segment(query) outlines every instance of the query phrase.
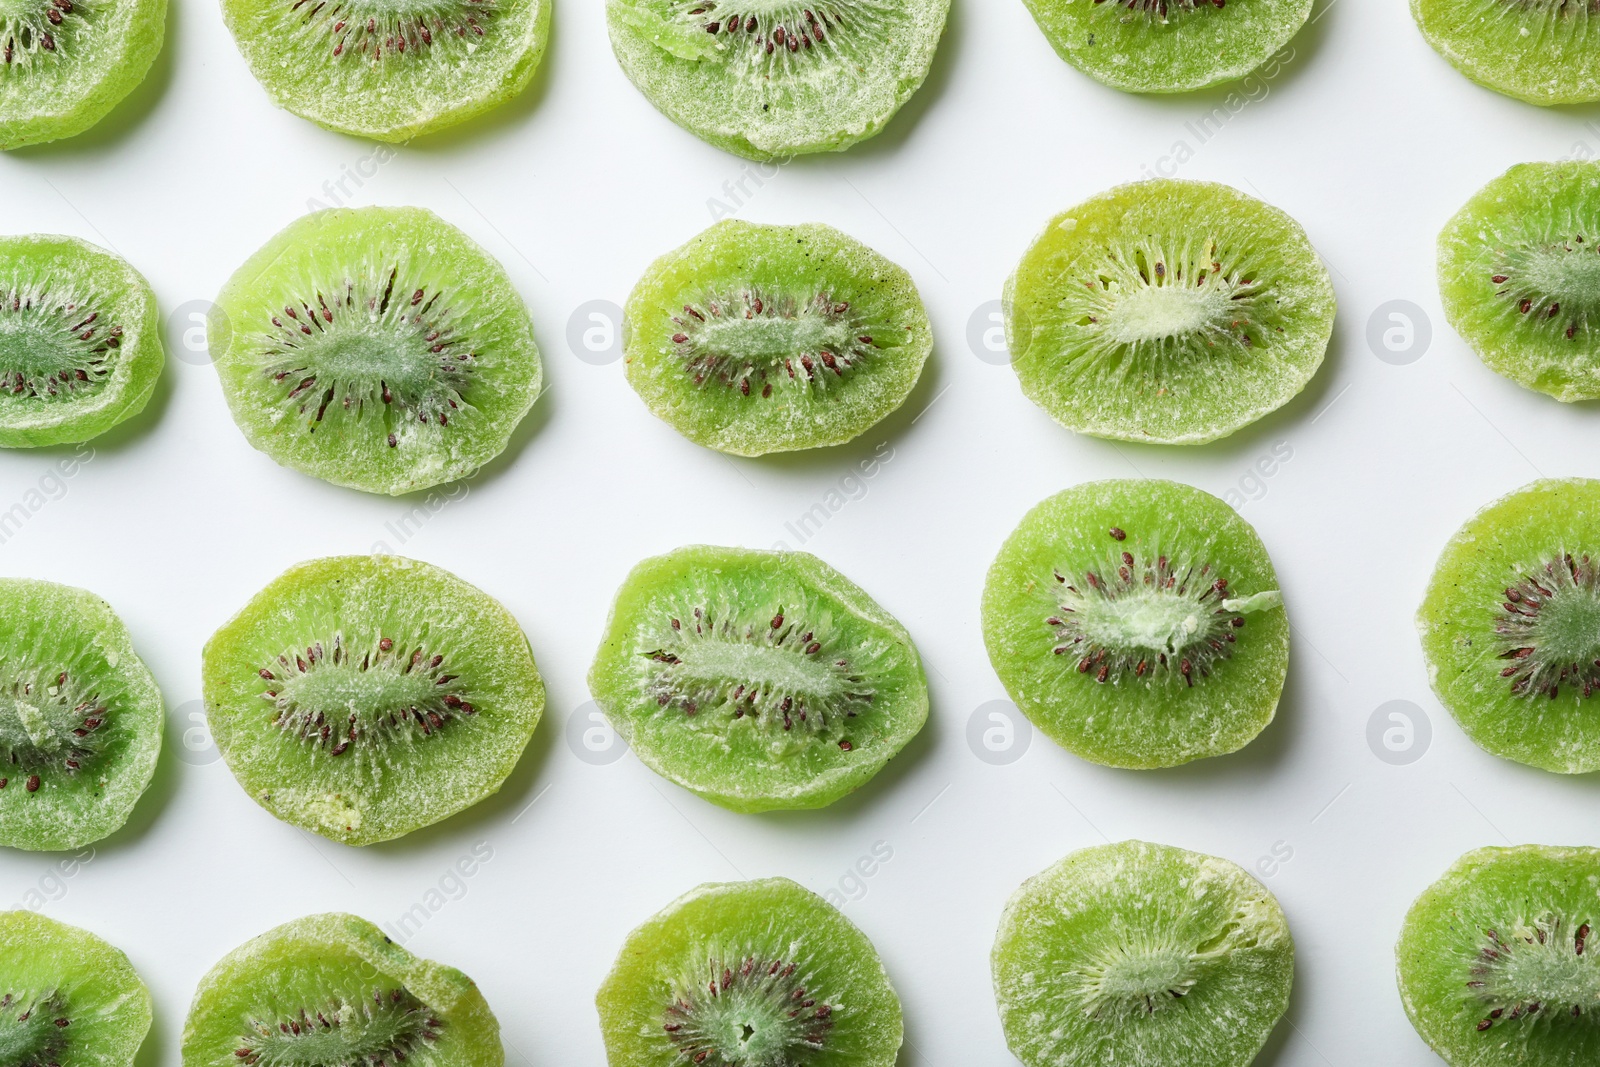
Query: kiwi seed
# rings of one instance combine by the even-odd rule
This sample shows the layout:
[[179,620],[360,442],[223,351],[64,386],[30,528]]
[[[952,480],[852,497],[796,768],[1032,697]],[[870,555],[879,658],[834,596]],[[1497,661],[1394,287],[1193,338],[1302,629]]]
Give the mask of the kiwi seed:
[[792,383],[819,393],[829,386],[829,372],[838,380],[878,350],[863,319],[851,313],[850,303],[836,300],[825,290],[805,301],[790,295],[774,296],[759,289],[745,289],[684,306],[682,316],[672,317],[679,330],[671,338],[696,386],[713,379],[748,396],[754,391],[764,398],[771,398],[775,381],[780,388]]
[[233,1057],[244,1067],[254,1067],[264,1059],[268,1065],[333,1062],[326,1056],[337,1049],[341,1062],[357,1067],[376,1067],[388,1063],[403,1064],[423,1049],[438,1042],[444,1025],[428,1007],[408,990],[400,987],[374,990],[370,998],[352,1003],[337,999],[319,1011],[302,1008],[294,1015],[266,1020],[250,1020]]
[[[774,1053],[823,1052],[833,1020],[833,1007],[818,995],[796,961],[763,958],[761,954],[751,954],[726,962],[711,958],[702,972],[682,975],[673,1001],[666,1010],[662,1028],[682,1056],[699,1067],[738,1067],[772,1058]],[[749,1047],[758,1034],[762,1048]]]

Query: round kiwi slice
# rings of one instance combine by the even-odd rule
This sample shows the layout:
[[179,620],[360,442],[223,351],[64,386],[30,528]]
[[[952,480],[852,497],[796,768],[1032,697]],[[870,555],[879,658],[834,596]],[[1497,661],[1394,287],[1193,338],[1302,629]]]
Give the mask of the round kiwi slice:
[[785,877],[701,886],[679,898],[630,934],[596,998],[609,1067],[775,1067],[804,1064],[808,1067],[893,1067],[903,1039],[902,1007],[872,944],[856,926],[824,899]]
[[1288,1005],[1292,986],[1294,947],[1286,919],[1274,895],[1237,865],[1220,858],[1139,840],[1078,850],[1023,884],[1004,910],[992,955],[993,978],[1002,1023],[1011,1052],[1027,1067],[1171,1067],[1178,1064],[1242,1067],[1252,1062]]
[[1115,187],[1056,217],[1029,249],[1005,289],[1007,339],[1024,393],[1068,429],[1100,437],[1171,444],[1201,444],[1227,435],[1285,404],[1302,390],[1321,364],[1331,333],[1336,303],[1328,274],[1299,224],[1279,210],[1222,184],[1159,179]]
[[1540,105],[1573,104],[1600,101],[1600,55],[1589,35],[1598,12],[1587,5],[1558,0],[1411,0],[1411,13],[1428,43],[1461,73],[1478,84],[1514,98]]
[[0,151],[72,137],[98,123],[144,79],[162,47],[168,0],[7,0],[0,8]]
[[589,679],[590,691],[616,730],[643,762],[658,774],[723,807],[742,812],[822,807],[853,791],[879,772],[923,726],[929,713],[927,685],[918,652],[903,627],[856,585],[813,555],[692,545],[639,563],[628,576],[615,601]]
[[348,914],[320,914],[285,923],[236,948],[215,965],[199,984],[183,1031],[181,1050],[182,1067],[373,1067],[411,1064],[417,1067],[500,1067],[505,1062],[499,1025],[478,987],[460,970],[413,956],[371,923]]
[[118,256],[73,237],[45,235],[0,236],[0,447],[31,447],[80,442],[95,437],[144,409],[165,363],[156,300],[147,280]]
[[1030,511],[1002,547],[988,574],[982,602],[983,634],[992,664],[1014,702],[1040,730],[1071,752],[1098,764],[1139,769],[1166,767],[1235,751],[1253,740],[1272,720],[1287,674],[1290,629],[1272,563],[1254,529],[1220,499],[1187,485],[1163,480],[1112,480],[1079,485],[1049,498]]
[[1600,849],[1529,846],[1485,848],[1467,853],[1419,897],[1408,913],[1397,947],[1397,977],[1402,1001],[1416,1031],[1450,1067],[1585,1067],[1600,1061],[1600,903]]
[[1600,161],[1518,164],[1480,189],[1445,226],[1438,239],[1438,275],[1444,309],[1449,322],[1492,371],[1565,402],[1600,398]]
[[749,158],[765,159],[844,149],[878,133],[921,85],[928,72],[945,25],[950,0],[606,0],[607,19],[613,50],[625,74],[654,106],[674,122],[713,145]]
[[104,838],[123,826],[152,779],[161,746],[165,708],[154,678],[135,652],[128,631],[108,604],[86,591],[43,581],[0,577],[0,801],[0,845],[31,850],[71,850]]
[[913,281],[904,270],[853,239],[825,225],[771,226],[726,219],[654,262],[632,292],[625,311],[632,330],[625,349],[627,378],[652,412],[694,442],[732,455],[749,456],[841,444],[857,437],[900,406],[915,386],[932,346],[931,325]]
[[1550,771],[1579,774],[1600,769],[1600,481],[1583,479],[1539,480],[1488,505],[1459,529],[1444,548],[1416,617],[1430,678],[1437,695],[1473,741],[1492,754]]
[[394,143],[449,127],[494,108],[520,93],[532,80],[549,37],[551,0],[338,0],[222,0],[223,17],[251,71],[277,105],[330,130]]
[[21,910],[0,913],[0,1063],[15,1067],[130,1067],[152,1024],[152,1002],[148,990],[124,953],[91,933],[31,912]]
[[497,791],[517,762],[541,717],[546,694],[527,641],[512,614],[488,595],[437,566],[394,556],[346,556],[304,562],[275,579],[209,639],[203,653],[204,693],[211,732],[224,759],[249,795],[278,818],[349,845],[386,841],[453,815]]
[[1024,0],[1059,57],[1103,84],[1128,92],[1171,93],[1193,90],[1245,77],[1282,48],[1306,22],[1313,5],[1311,0],[1247,0],[1231,4],[1218,0]]
[[233,417],[251,444],[284,465],[349,488],[396,495],[466,477],[505,449],[513,431],[541,391],[542,365],[527,310],[501,265],[466,235],[425,209],[371,207],[314,212],[289,225],[236,271],[219,296],[208,330],[210,346]]

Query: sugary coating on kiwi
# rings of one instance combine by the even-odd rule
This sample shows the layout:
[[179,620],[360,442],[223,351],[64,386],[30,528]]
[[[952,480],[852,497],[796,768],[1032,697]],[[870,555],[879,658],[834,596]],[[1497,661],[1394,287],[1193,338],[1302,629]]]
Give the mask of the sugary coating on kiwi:
[[1224,437],[1285,404],[1300,392],[1321,365],[1332,328],[1336,302],[1328,274],[1301,227],[1284,212],[1222,184],[1158,178],[1113,188],[1052,219],[1005,285],[1006,331],[1013,364],[1025,394],[1066,428],[1095,436],[1153,443],[1198,444]]
[[950,0],[605,0],[612,48],[625,74],[657,109],[691,133],[726,151],[761,160],[843,149],[878,133],[925,80],[944,28]]
[[164,718],[163,700],[154,678],[135,652],[127,629],[108,604],[84,590],[30,579],[0,578],[0,845],[32,850],[70,850],[100,840],[121,828],[153,777],[161,746]]
[[163,44],[168,0],[9,0],[0,11],[0,151],[75,136],[99,122],[144,79]]
[[589,679],[590,691],[618,733],[651,770],[717,804],[739,812],[822,807],[839,799],[875,776],[920,730],[929,714],[927,685],[918,653],[905,629],[856,585],[810,553],[691,546],[642,561],[630,573],[616,597]]
[[32,447],[87,441],[140,412],[146,406],[165,363],[156,299],[146,279],[120,257],[74,237],[50,235],[0,236],[0,447]]
[[1297,33],[1313,8],[1309,0],[1158,0],[1025,0],[1044,34],[1060,57],[1103,84],[1128,92],[1169,93],[1188,91],[1240,79],[1260,67]]
[[907,272],[854,239],[826,225],[771,226],[726,219],[654,262],[632,291],[626,310],[631,329],[626,358],[627,379],[652,411],[692,441],[730,454],[748,456],[841,444],[859,436],[901,405],[917,383],[932,345],[931,327],[915,284]]
[[1576,104],[1600,100],[1600,53],[1594,46],[1597,12],[1587,5],[1552,0],[1411,0],[1411,13],[1427,42],[1461,73],[1478,84],[1514,98],[1538,105]]
[[596,998],[609,1067],[788,1067],[893,1067],[903,1039],[902,1007],[874,948],[863,932],[823,898],[784,877],[741,882],[703,884],[680,898],[629,934]]
[[466,235],[426,209],[372,207],[314,212],[289,225],[236,271],[218,297],[208,330],[210,348],[234,419],[251,444],[286,466],[337,484],[376,493],[404,494],[465,477],[501,453],[541,390],[542,366],[527,310],[502,266]]
[[1408,913],[1396,948],[1398,984],[1402,1001],[1416,1031],[1450,1067],[1586,1067],[1600,1061],[1600,893],[1600,849],[1527,845],[1507,848],[1483,848],[1465,854],[1415,901]]
[[1438,278],[1446,318],[1489,368],[1518,383],[1567,402],[1600,397],[1600,161],[1517,164],[1479,190],[1444,227],[1438,239]]
[[222,0],[223,16],[252,73],[278,106],[330,130],[386,142],[402,142],[455,125],[505,103],[525,89],[534,76],[549,37],[551,0],[421,0],[403,3],[363,0],[309,4],[292,0]]
[[1050,497],[1030,511],[1002,547],[988,574],[982,602],[983,633],[991,662],[1013,700],[1041,731],[1068,750],[1097,764],[1140,769],[1165,767],[1235,751],[1254,739],[1273,719],[1287,673],[1290,630],[1272,563],[1254,529],[1218,498],[1185,484],[1153,479],[1089,482]]
[[245,791],[273,816],[352,846],[388,840],[447,818],[496,792],[514,767],[540,719],[546,693],[527,640],[514,617],[493,598],[439,567],[402,557],[334,557],[299,563],[268,585],[210,639],[203,652],[204,692],[210,728],[219,750]]
[[191,1005],[182,1038],[182,1067],[377,1067],[381,1064],[415,1067],[503,1067],[504,1055],[498,1022],[473,980],[456,969],[412,955],[371,923],[349,914],[319,914],[285,923],[232,950],[201,980]]
[[11,1067],[131,1067],[152,1023],[152,1003],[148,990],[124,953],[88,931],[27,911],[0,912],[0,1061]]
[[1600,481],[1585,479],[1538,480],[1490,504],[1466,522],[1445,545],[1416,618],[1433,690],[1473,741],[1494,755],[1562,774],[1600,770]]
[[1025,1067],[1177,1067],[1243,1067],[1252,1062],[1288,1006],[1293,979],[1294,948],[1286,918],[1274,895],[1239,866],[1220,858],[1139,840],[1078,850],[1021,886],[1003,912],[991,959],[995,991],[1008,1045]]

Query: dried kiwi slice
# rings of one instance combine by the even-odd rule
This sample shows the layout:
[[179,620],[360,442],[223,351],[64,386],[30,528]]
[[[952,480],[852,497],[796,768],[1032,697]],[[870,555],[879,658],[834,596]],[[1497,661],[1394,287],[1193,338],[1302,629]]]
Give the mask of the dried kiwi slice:
[[1252,527],[1219,499],[1187,485],[1162,480],[1111,480],[1080,485],[1049,498],[1030,511],[1004,544],[989,572],[982,601],[983,634],[992,664],[1011,697],[1034,724],[1064,748],[1095,763],[1126,768],[1158,768],[1235,751],[1253,740],[1272,719],[1286,679],[1290,631],[1271,560]]
[[901,405],[916,384],[932,345],[930,324],[912,279],[905,271],[857,241],[825,225],[772,226],[726,219],[654,262],[632,292],[626,310],[631,329],[626,355],[628,380],[653,412],[694,442],[742,457],[840,444],[859,436]]
[[1473,741],[1492,754],[1551,771],[1578,774],[1600,769],[1600,480],[1539,480],[1490,504],[1461,527],[1444,548],[1416,617],[1431,680],[1437,695]]
[[0,912],[0,1063],[13,1067],[131,1067],[152,1023],[152,1002],[148,990],[124,953],[87,931],[26,911]]
[[798,1063],[812,1067],[893,1067],[903,1038],[902,1007],[874,948],[865,935],[826,900],[786,878],[773,878],[739,883],[705,884],[687,893],[631,933],[596,998],[609,1067],[776,1067]]
[[162,698],[153,676],[135,652],[127,629],[108,604],[86,591],[52,583],[25,579],[0,579],[0,824],[0,845],[32,850],[69,850],[100,840],[122,827],[152,779],[161,746],[164,716]]
[[460,231],[423,208],[370,208],[318,211],[292,223],[239,268],[219,295],[207,335],[234,419],[251,444],[284,465],[337,484],[377,493],[402,494],[465,477],[499,454],[541,390],[542,366],[526,308],[500,264]]
[[1554,0],[1411,0],[1411,12],[1424,37],[1442,57],[1473,82],[1514,98],[1540,105],[1571,104],[1600,100],[1600,54],[1591,35],[1596,29],[1597,11],[1588,5]]
[[1178,1064],[1241,1067],[1251,1063],[1288,1006],[1293,978],[1293,943],[1285,916],[1273,895],[1243,869],[1226,860],[1163,845],[1126,841],[1077,851],[1021,886],[1004,911],[992,956],[995,991],[1009,1048],[1026,1067],[1173,1067]]
[[156,300],[146,280],[120,257],[76,238],[46,235],[0,236],[0,447],[30,447],[87,441],[143,410],[165,365]]
[[551,0],[416,0],[393,4],[382,0],[222,0],[224,18],[251,71],[277,105],[330,130],[390,142],[400,142],[449,127],[494,108],[520,93],[531,82],[549,37]]
[[673,121],[713,145],[749,158],[762,159],[844,149],[879,132],[925,80],[943,31],[950,0],[606,0],[607,20],[613,49],[625,74],[655,107]]
[[1397,974],[1402,1001],[1416,1031],[1450,1067],[1587,1067],[1600,1061],[1600,937],[1600,849],[1529,846],[1483,849],[1465,854],[1412,904],[1397,946]]
[[75,136],[99,122],[144,79],[163,44],[167,0],[8,0],[0,9],[0,151]]
[[526,638],[514,618],[496,600],[439,567],[395,556],[346,556],[311,561],[294,566],[261,591],[208,641],[203,654],[204,692],[211,732],[222,755],[246,792],[276,817],[347,844],[364,845],[397,837],[455,814],[497,791],[517,762],[541,717],[545,691]]
[[904,629],[857,586],[820,560],[806,553],[691,546],[639,563],[619,590],[589,680],[590,690],[616,730],[651,770],[713,802],[743,812],[825,806],[853,791],[877,773],[922,728],[928,713],[928,691],[918,652]]
[[285,923],[236,948],[215,965],[199,984],[183,1031],[181,1054],[183,1067],[344,1067],[410,1064],[416,1067],[500,1067],[505,1063],[499,1025],[478,987],[464,974],[454,968],[413,956],[371,923],[348,914],[320,914]]
[[1600,398],[1600,161],[1518,164],[1481,188],[1446,225],[1438,239],[1438,276],[1446,317],[1490,369],[1523,385],[1566,401]]
[[1239,79],[1258,68],[1294,36],[1309,17],[1313,0],[1246,0],[1230,4],[1220,0],[1046,0],[1024,0],[1059,57],[1103,84],[1128,92],[1167,93],[1187,91]]
[[1054,218],[1028,251],[1005,289],[1006,329],[1015,368],[1025,394],[1068,429],[1100,437],[1174,444],[1202,443],[1225,436],[1280,407],[1298,394],[1321,365],[1332,328],[1336,302],[1328,274],[1299,224],[1277,209],[1221,184],[1160,179],[1115,187]]

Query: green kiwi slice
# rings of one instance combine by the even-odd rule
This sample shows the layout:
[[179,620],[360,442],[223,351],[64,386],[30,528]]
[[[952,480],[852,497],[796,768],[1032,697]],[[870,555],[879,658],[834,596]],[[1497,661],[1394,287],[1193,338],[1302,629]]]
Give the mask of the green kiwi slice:
[[245,791],[270,813],[287,822],[354,846],[392,839],[451,816],[497,791],[519,759],[541,716],[546,693],[526,638],[512,614],[491,597],[439,567],[394,556],[345,556],[309,561],[291,568],[265,588],[211,637],[203,652],[204,694],[211,731],[220,752]]
[[929,694],[919,655],[906,630],[856,585],[813,555],[692,545],[642,562],[631,571],[618,594],[588,680],[592,694],[616,730],[643,762],[658,774],[723,807],[742,812],[823,807],[862,786],[910,741],[927,720]]
[[11,1067],[130,1067],[152,1024],[152,1002],[148,990],[124,953],[90,932],[22,910],[0,913],[0,1062]]
[[596,998],[609,1067],[787,1067],[893,1067],[903,1038],[902,1007],[872,944],[856,926],[823,898],[784,877],[751,881],[700,885],[630,933]]
[[1426,41],[1448,62],[1473,82],[1508,96],[1539,105],[1573,104],[1600,101],[1600,57],[1590,36],[1598,12],[1586,5],[1554,0],[1411,0],[1411,12]]
[[1290,629],[1272,563],[1254,529],[1218,498],[1187,485],[1163,480],[1113,480],[1083,484],[1050,497],[1030,511],[1006,541],[989,571],[982,600],[982,630],[992,665],[1015,703],[1041,731],[1072,753],[1102,765],[1142,769],[1166,767],[1235,751],[1252,741],[1272,720],[1287,674]]
[[122,827],[153,777],[162,741],[164,705],[154,678],[135,652],[127,629],[108,604],[84,590],[30,579],[0,578],[0,821],[0,845],[30,850],[71,850],[102,839]]
[[332,131],[389,142],[401,142],[455,125],[494,108],[518,95],[532,80],[548,40],[552,3],[542,0],[222,0],[223,17],[251,71],[276,105]]
[[1295,35],[1310,15],[1313,0],[1245,0],[1231,4],[1220,0],[1024,0],[1042,31],[1060,58],[1101,83],[1126,92],[1173,94],[1240,79],[1260,67]]
[[1059,423],[1078,432],[1112,439],[1194,445],[1226,436],[1285,404],[1300,392],[1321,365],[1332,329],[1336,301],[1328,274],[1301,227],[1285,213],[1223,184],[1158,179],[1115,187],[1052,219],[1025,255],[1005,289],[1007,339],[1023,392]]
[[349,914],[318,914],[285,923],[239,946],[217,963],[198,985],[184,1029],[181,1048],[182,1067],[377,1067],[381,1064],[421,1067],[502,1067],[504,1060],[499,1024],[476,984],[459,970],[412,955],[371,923]]
[[718,147],[751,159],[768,159],[844,149],[878,133],[925,80],[944,28],[950,0],[605,0],[612,49],[625,74],[658,110],[691,133]]
[[1522,385],[1565,401],[1600,398],[1600,161],[1517,164],[1479,190],[1446,225],[1438,238],[1438,277],[1446,318],[1489,368]]
[[1004,910],[992,955],[994,987],[1008,1046],[1025,1067],[1172,1067],[1179,1064],[1242,1067],[1252,1062],[1289,1004],[1295,951],[1286,919],[1274,895],[1237,865],[1220,858],[1137,840],[1078,850],[1022,885]]
[[1433,690],[1475,744],[1498,756],[1561,774],[1600,771],[1600,482],[1584,478],[1536,481],[1492,503],[1468,520],[1444,547],[1416,617]]
[[371,207],[317,211],[288,226],[237,270],[218,297],[208,330],[209,345],[234,419],[251,444],[283,465],[343,486],[396,496],[465,477],[505,450],[513,431],[540,393],[543,369],[527,309],[501,265],[466,235],[425,209]]
[[99,122],[144,79],[163,44],[167,0],[8,0],[0,10],[0,151],[76,136]]
[[732,455],[749,456],[841,444],[857,437],[899,407],[914,388],[933,344],[930,323],[914,282],[904,270],[857,241],[825,225],[771,226],[726,219],[654,262],[629,296],[626,312],[631,330],[626,346],[627,379],[652,412],[694,442]]
[[1600,931],[1600,849],[1528,845],[1506,848],[1484,848],[1467,853],[1419,897],[1408,913],[1396,948],[1398,986],[1405,1009],[1419,1035],[1451,1067],[1585,1067],[1600,1061],[1600,959],[1595,934]]
[[87,441],[140,412],[149,400],[164,365],[156,299],[146,279],[120,257],[76,238],[50,235],[0,236],[0,447],[33,447]]

